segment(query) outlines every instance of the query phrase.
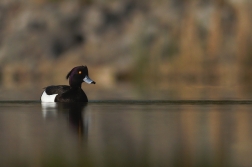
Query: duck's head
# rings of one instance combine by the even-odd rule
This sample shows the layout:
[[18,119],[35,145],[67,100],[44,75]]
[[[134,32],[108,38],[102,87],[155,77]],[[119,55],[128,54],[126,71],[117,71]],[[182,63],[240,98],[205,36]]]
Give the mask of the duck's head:
[[72,87],[81,87],[82,82],[85,82],[89,84],[95,84],[95,80],[94,82],[93,80],[89,78],[88,74],[88,70],[87,66],[78,66],[76,67],[75,67],[67,74],[66,79],[69,79],[69,85]]

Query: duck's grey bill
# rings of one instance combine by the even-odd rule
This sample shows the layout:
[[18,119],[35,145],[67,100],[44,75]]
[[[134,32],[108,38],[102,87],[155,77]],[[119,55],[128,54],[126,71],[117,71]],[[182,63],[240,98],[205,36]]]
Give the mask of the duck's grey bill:
[[94,84],[96,83],[87,76],[82,80],[85,82],[89,84]]

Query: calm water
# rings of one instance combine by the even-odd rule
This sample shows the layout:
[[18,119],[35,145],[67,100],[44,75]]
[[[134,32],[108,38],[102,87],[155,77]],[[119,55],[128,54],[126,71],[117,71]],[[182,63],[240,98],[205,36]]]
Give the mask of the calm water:
[[8,102],[0,102],[0,166],[29,166],[33,167],[52,166],[94,166],[101,167],[106,166],[110,167],[117,166],[165,166],[186,166],[184,167],[193,166],[250,166],[252,162],[252,101],[93,101],[85,105],[42,104],[38,102],[27,101],[23,102],[19,101],[10,101]]

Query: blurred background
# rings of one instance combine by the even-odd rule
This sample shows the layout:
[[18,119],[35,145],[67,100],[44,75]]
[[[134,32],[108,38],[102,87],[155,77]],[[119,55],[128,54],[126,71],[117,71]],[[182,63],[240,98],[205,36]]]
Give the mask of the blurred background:
[[[90,78],[96,81],[96,85],[81,84],[90,100],[121,100],[126,99],[147,100],[244,99],[252,99],[252,0],[247,0],[0,0],[0,100],[39,100],[44,88],[49,85],[69,84],[65,76],[75,66],[88,65]],[[38,163],[45,162],[53,163],[58,162],[59,166],[71,166],[76,161],[87,166],[111,166],[119,164],[131,164],[127,166],[157,166],[250,166],[252,151],[251,105],[194,105],[150,103],[123,104],[109,103],[91,103],[83,113],[84,117],[80,113],[75,121],[77,125],[88,125],[87,141],[79,142],[78,130],[74,128],[68,113],[49,106],[47,118],[43,107],[38,103],[33,103],[1,103],[0,124],[0,163],[11,166],[29,166],[44,166]],[[65,162],[70,165],[60,165]]]
[[82,85],[90,100],[109,99],[247,99],[252,97],[252,91],[251,87],[252,81],[252,33],[251,29],[252,21],[252,2],[248,0],[149,0],[143,1],[127,0],[0,0],[0,100],[39,100],[44,87],[48,85],[68,84],[65,76],[74,66],[88,65],[90,78],[98,83],[94,85]]

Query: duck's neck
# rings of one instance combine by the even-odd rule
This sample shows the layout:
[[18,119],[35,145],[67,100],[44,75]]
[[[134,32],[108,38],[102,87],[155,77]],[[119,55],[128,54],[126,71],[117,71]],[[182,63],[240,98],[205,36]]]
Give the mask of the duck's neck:
[[77,89],[81,88],[81,84],[83,84],[73,79],[70,79],[69,82],[70,87],[73,89]]
[[77,85],[72,86],[74,85],[70,85],[71,89],[81,89],[81,85],[75,86]]

